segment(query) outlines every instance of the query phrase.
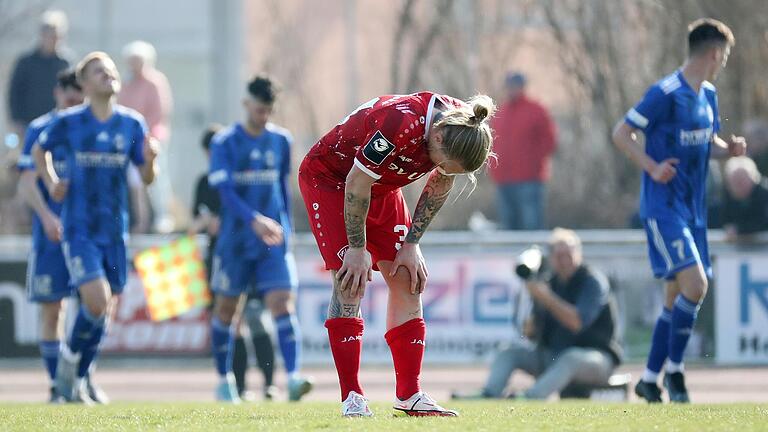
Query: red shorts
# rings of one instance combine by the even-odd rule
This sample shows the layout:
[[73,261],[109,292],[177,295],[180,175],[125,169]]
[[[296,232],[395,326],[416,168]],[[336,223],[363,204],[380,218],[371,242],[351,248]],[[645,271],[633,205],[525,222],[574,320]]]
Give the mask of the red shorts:
[[[344,255],[348,247],[344,217],[344,190],[336,190],[313,181],[313,176],[305,172],[299,172],[299,186],[307,211],[312,232],[318,245],[327,270],[340,270]],[[382,261],[393,261],[407,234],[411,224],[411,217],[402,193],[399,189],[388,194],[371,199],[366,222],[366,248],[371,253],[374,270],[378,270],[377,262]]]

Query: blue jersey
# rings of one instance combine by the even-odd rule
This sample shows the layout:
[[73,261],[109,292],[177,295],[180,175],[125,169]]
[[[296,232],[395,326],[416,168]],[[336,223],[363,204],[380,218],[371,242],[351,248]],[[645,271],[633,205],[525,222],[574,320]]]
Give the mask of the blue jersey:
[[39,141],[42,149],[49,151],[62,151],[66,160],[66,179],[69,185],[62,212],[62,221],[65,239],[82,236],[98,244],[106,245],[124,237],[128,227],[128,199],[127,168],[130,161],[139,166],[144,164],[143,147],[147,129],[143,116],[134,111],[116,104],[112,117],[103,122],[94,117],[89,105],[81,105],[64,111],[40,134]]
[[640,202],[640,217],[645,218],[677,217],[695,227],[706,227],[706,182],[712,139],[720,129],[716,88],[710,83],[704,80],[698,93],[692,89],[679,70],[650,87],[641,101],[626,114],[625,121],[630,125],[643,131],[645,135],[645,151],[653,160],[660,162],[669,158],[679,159],[676,176],[666,184],[657,183],[645,171],[643,175]]
[[[212,141],[209,184],[222,193],[221,226],[216,248],[218,256],[227,257],[259,258],[267,248],[260,238],[253,232],[250,222],[255,211],[279,222],[282,225],[286,241],[291,231],[290,221],[288,181],[291,163],[290,148],[292,139],[288,131],[269,123],[259,136],[252,136],[247,133],[241,124],[235,124],[216,134]],[[232,199],[228,199],[227,193],[234,192]]]
[[[45,128],[47,128],[58,115],[54,110],[37,118],[30,123],[26,131],[25,137],[24,146],[17,165],[20,171],[31,170],[35,170],[35,165],[31,154],[32,148],[37,141],[39,136]],[[50,242],[44,232],[41,221],[36,213],[34,213],[32,227],[33,245],[36,250],[50,250],[61,247],[59,243]],[[40,192],[46,204],[51,211],[58,216],[61,214],[62,204],[53,200],[49,195],[47,189],[41,180],[38,179],[37,183]],[[61,147],[52,152],[52,157],[55,171],[59,177],[66,177],[66,169],[65,156]]]

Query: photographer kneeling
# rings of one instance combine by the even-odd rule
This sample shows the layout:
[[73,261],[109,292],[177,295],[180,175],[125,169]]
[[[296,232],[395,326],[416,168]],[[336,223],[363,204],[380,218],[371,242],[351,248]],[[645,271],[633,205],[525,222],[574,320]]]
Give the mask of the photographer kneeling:
[[[542,273],[535,267],[527,273],[526,288],[534,301],[533,313],[525,327],[526,336],[536,343],[523,339],[516,340],[496,354],[485,387],[473,397],[494,398],[505,397],[504,391],[513,372],[518,369],[525,371],[537,378],[535,384],[522,394],[513,396],[529,399],[545,399],[571,385],[604,386],[620,362],[621,352],[615,332],[617,326],[615,308],[610,296],[608,282],[603,274],[582,263],[581,241],[574,231],[557,228],[553,231],[549,244],[549,260],[553,274],[545,283]],[[517,270],[525,276],[526,272]]]

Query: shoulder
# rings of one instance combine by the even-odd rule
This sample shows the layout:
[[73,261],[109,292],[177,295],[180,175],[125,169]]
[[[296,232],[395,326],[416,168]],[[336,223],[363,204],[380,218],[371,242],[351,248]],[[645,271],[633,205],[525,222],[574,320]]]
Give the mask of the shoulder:
[[664,77],[658,81],[653,85],[649,91],[654,90],[660,92],[665,95],[668,95],[672,93],[682,87],[682,82],[677,71]]
[[583,283],[587,284],[598,289],[600,293],[604,293],[607,294],[609,290],[609,285],[608,280],[604,273],[597,269],[591,266],[587,265],[582,265],[583,279]]
[[135,110],[126,106],[117,104],[115,107],[115,112],[121,116],[128,119],[133,121],[144,122],[144,118],[142,114]]
[[30,131],[42,129],[48,126],[56,117],[53,113],[49,112],[36,118],[30,122],[28,128]]
[[37,50],[32,50],[20,54],[17,58],[16,63],[16,67],[26,67],[30,65],[34,61],[37,56]]
[[281,138],[289,145],[293,143],[293,137],[289,130],[285,128],[270,122],[271,123],[267,123],[265,127],[267,132],[271,134],[276,135]]
[[212,148],[221,146],[232,138],[236,134],[237,130],[236,125],[232,124],[222,129],[216,133],[213,137],[211,141],[211,146]]
[[79,118],[84,115],[87,109],[87,105],[82,104],[73,107],[67,108],[63,110],[57,112],[56,115],[52,115],[49,124],[58,123],[62,123],[71,121],[75,119]]

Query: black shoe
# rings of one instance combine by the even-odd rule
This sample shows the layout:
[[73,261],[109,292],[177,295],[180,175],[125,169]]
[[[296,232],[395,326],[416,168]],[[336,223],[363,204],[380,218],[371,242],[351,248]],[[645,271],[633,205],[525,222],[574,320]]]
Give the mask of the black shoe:
[[664,380],[664,385],[668,392],[670,401],[674,403],[690,403],[689,397],[685,382],[684,376],[682,372],[676,372],[672,373],[665,373]]
[[635,394],[639,397],[645,399],[649,403],[662,403],[661,394],[661,389],[654,383],[650,383],[640,380],[635,387]]
[[50,389],[50,394],[49,403],[56,404],[63,403],[63,401],[56,391],[56,390],[55,386],[51,386]]

